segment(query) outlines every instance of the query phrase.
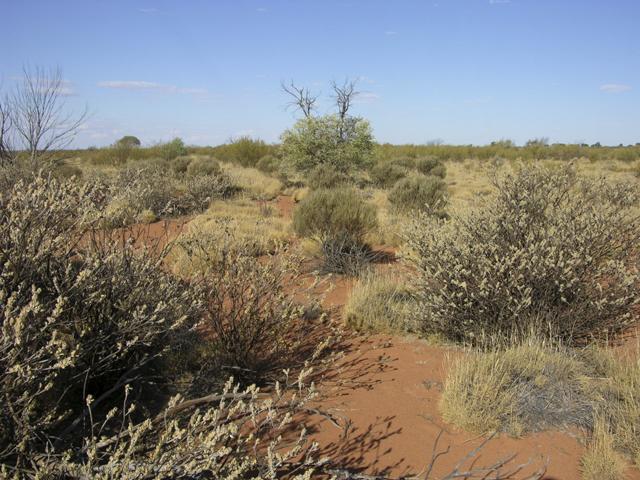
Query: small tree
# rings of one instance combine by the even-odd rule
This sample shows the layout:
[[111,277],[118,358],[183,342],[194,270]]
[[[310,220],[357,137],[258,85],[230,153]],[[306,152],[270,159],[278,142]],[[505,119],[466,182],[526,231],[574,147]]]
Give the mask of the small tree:
[[124,146],[130,148],[136,148],[141,146],[141,141],[136,137],[131,135],[127,135],[119,139],[115,144],[119,146]]
[[374,142],[369,122],[359,117],[351,117],[341,118],[337,115],[327,115],[320,117],[307,117],[298,121],[292,128],[284,132],[281,137],[283,158],[297,169],[306,172],[320,165],[331,165],[337,170],[343,172],[368,165],[372,159]]
[[342,85],[332,82],[336,113],[320,116],[312,116],[317,98],[306,89],[294,86],[293,81],[290,86],[283,85],[282,89],[294,99],[288,104],[297,108],[305,115],[290,129],[281,135],[283,159],[297,169],[306,172],[320,165],[330,165],[338,171],[344,172],[370,164],[372,160],[374,141],[369,122],[363,118],[350,115],[349,111],[357,94],[355,82],[347,80]]
[[57,154],[71,143],[87,116],[87,109],[78,114],[68,111],[65,104],[66,88],[60,69],[47,70],[39,67],[32,70],[27,68],[23,69],[23,78],[14,91],[5,97],[0,108],[0,154],[3,161],[16,158],[15,151],[20,150],[27,153],[31,168],[35,170],[52,161]]

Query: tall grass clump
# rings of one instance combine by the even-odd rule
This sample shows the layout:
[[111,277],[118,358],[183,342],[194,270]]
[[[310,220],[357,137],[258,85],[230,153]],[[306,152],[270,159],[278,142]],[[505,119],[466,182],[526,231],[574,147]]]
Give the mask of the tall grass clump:
[[637,187],[625,184],[610,184],[603,179],[579,178],[571,167],[552,170],[537,166],[522,168],[514,174],[494,179],[496,194],[477,207],[457,216],[448,222],[435,222],[425,218],[416,222],[408,236],[419,278],[418,291],[422,330],[440,334],[452,340],[477,344],[488,338],[512,338],[533,331],[547,338],[556,338],[570,345],[584,342],[592,338],[602,338],[626,328],[632,320],[632,308],[638,301],[633,246],[638,244],[640,226],[637,210],[639,196]]
[[370,250],[365,241],[365,236],[377,227],[376,210],[374,206],[366,203],[359,192],[345,188],[333,190],[317,190],[312,192],[302,200],[294,212],[293,227],[296,234],[302,237],[312,238],[320,244],[323,254],[324,264],[323,268],[327,271],[342,273],[353,273],[358,270],[366,263],[369,256]]
[[369,273],[358,279],[344,308],[344,317],[347,325],[359,331],[373,333],[400,333],[412,330],[412,306],[413,298],[408,286],[402,278],[374,273]]
[[619,478],[614,475],[622,469],[621,454],[640,465],[640,361],[621,358],[609,350],[593,345],[583,349],[571,348],[532,336],[520,342],[484,351],[469,351],[453,360],[444,383],[440,409],[445,420],[467,430],[480,433],[504,431],[517,436],[533,431],[578,427],[587,433],[588,447],[583,460],[583,468],[588,478]]

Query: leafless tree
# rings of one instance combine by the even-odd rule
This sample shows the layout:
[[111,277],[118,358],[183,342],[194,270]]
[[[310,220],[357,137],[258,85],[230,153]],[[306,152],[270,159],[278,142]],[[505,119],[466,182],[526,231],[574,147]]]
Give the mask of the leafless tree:
[[308,88],[300,87],[296,86],[292,80],[288,85],[282,81],[281,86],[282,90],[287,94],[293,98],[288,104],[288,107],[292,107],[300,110],[306,118],[309,118],[314,110],[318,95],[312,94]]
[[334,97],[338,111],[338,115],[341,119],[345,119],[352,104],[354,99],[359,93],[356,89],[357,81],[346,79],[342,84],[338,84],[336,81],[332,81],[332,88],[334,92]]
[[0,166],[5,166],[13,162],[14,158],[13,150],[10,137],[11,127],[12,124],[10,110],[9,100],[7,96],[0,98]]
[[32,168],[37,170],[43,164],[53,160],[58,153],[70,144],[77,133],[79,128],[87,117],[87,109],[78,114],[68,111],[65,100],[67,93],[60,68],[48,70],[40,67],[34,69],[24,68],[22,80],[13,92],[8,97],[7,107],[9,121],[6,133],[7,138],[15,139],[16,147],[21,150],[26,152]]

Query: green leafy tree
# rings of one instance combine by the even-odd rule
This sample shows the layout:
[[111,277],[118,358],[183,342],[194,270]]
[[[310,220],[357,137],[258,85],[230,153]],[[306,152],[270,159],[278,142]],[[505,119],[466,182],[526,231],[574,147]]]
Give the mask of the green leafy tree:
[[361,117],[350,115],[349,111],[358,93],[355,89],[357,83],[347,80],[342,84],[332,83],[336,113],[322,116],[313,115],[317,98],[309,90],[296,87],[292,82],[290,86],[283,85],[283,91],[294,99],[289,105],[295,107],[304,114],[304,118],[297,121],[291,129],[287,130],[281,135],[283,160],[298,170],[306,172],[320,166],[331,166],[337,171],[343,173],[372,164],[374,141],[369,122]]
[[141,145],[141,141],[136,137],[131,135],[127,135],[125,136],[124,136],[116,142],[116,145],[130,148],[134,148],[142,146]]
[[344,172],[368,165],[372,161],[374,142],[369,122],[363,118],[348,116],[342,118],[338,115],[327,115],[319,117],[306,117],[297,121],[291,129],[285,131],[281,136],[283,157],[286,161],[300,171],[308,171],[319,165],[330,165],[338,171]]

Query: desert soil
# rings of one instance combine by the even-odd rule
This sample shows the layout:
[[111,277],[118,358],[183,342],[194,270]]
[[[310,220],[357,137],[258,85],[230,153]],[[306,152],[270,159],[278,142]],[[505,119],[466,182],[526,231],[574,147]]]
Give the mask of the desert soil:
[[[443,422],[438,410],[442,386],[450,359],[464,353],[457,349],[431,345],[420,339],[379,335],[366,336],[352,335],[342,343],[343,357],[326,372],[318,385],[320,397],[315,407],[331,414],[339,426],[325,416],[313,415],[307,419],[311,437],[319,443],[322,455],[354,471],[369,475],[383,475],[395,478],[423,474],[432,457],[434,445],[439,436],[438,450],[448,452],[439,456],[432,473],[435,478],[450,472],[463,457],[479,445],[486,438],[461,431]],[[584,450],[583,437],[579,431],[546,431],[515,438],[504,435],[496,436],[481,449],[477,457],[476,467],[490,465],[513,455],[513,460],[508,465],[512,468],[525,464],[512,478],[521,478],[547,464],[545,480],[581,480],[580,459]],[[310,274],[305,281],[311,295],[319,298],[323,307],[334,319],[338,319],[353,285],[353,280],[337,276],[329,276],[318,283]],[[638,355],[639,331],[629,333],[619,348],[624,355]],[[273,202],[283,216],[289,217],[294,207],[293,198],[281,195]],[[176,236],[185,226],[185,221],[171,221],[170,236]],[[150,236],[159,238],[164,229],[162,223],[149,225]],[[630,467],[627,472],[627,480],[640,480],[640,471]],[[395,268],[392,263],[383,268]]]

